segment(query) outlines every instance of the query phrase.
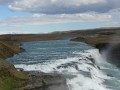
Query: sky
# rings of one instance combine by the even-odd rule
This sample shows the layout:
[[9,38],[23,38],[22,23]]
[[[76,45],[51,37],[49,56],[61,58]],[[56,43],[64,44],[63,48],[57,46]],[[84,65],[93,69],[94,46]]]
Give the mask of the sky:
[[0,0],[0,34],[5,34],[7,33],[11,34],[20,33],[45,33],[57,31],[76,30],[89,29],[93,28],[114,27],[120,27],[120,0]]

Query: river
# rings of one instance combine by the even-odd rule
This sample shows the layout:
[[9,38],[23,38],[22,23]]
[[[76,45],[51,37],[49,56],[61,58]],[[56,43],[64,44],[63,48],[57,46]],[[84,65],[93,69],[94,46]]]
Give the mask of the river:
[[51,41],[42,41],[26,42],[22,44],[24,45],[20,46],[26,50],[27,51],[15,55],[12,57],[6,60],[14,64],[16,68],[22,68],[26,71],[36,71],[49,73],[50,72],[54,73],[58,73],[62,74],[66,78],[68,87],[69,87],[69,90],[120,90],[120,69],[115,66],[115,65],[108,63],[104,56],[102,56],[99,52],[99,50],[89,45],[82,42],[77,42],[66,40],[55,40]]

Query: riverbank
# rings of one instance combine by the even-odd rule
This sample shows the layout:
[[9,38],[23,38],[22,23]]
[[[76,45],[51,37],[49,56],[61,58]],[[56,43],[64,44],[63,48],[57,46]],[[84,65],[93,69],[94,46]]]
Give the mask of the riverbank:
[[[79,31],[81,30],[73,31],[60,32],[56,32],[49,34],[39,34],[21,35],[1,35],[0,38],[0,84],[3,86],[0,86],[0,90],[14,90],[12,89],[17,88],[24,87],[21,89],[26,89],[28,88],[32,90],[40,90],[39,87],[42,90],[44,90],[47,87],[51,88],[53,85],[54,89],[56,90],[55,87],[59,88],[58,87],[59,84],[60,90],[62,90],[66,90],[67,84],[66,86],[66,82],[63,76],[60,75],[60,79],[58,74],[57,77],[55,73],[54,75],[49,74],[33,73],[32,74],[27,72],[27,73],[22,71],[22,72],[17,71],[13,65],[8,62],[7,63],[4,59],[11,57],[15,54],[17,54],[24,51],[25,50],[19,47],[20,46],[22,42],[38,41],[53,40],[57,40],[68,39],[73,38],[70,40],[75,41],[80,41],[85,42],[95,47],[99,48],[100,52],[103,49],[107,49],[108,47],[108,45],[113,47],[114,46],[116,48],[109,49],[113,52],[114,50],[114,55],[113,53],[109,53],[112,57],[113,58],[117,57],[116,59],[116,63],[118,63],[118,59],[120,51],[119,45],[118,43],[120,42],[119,37],[120,39],[120,33],[119,35],[120,28],[115,28],[109,29],[99,29],[91,30]],[[61,85],[66,87],[63,89],[63,88],[61,89]],[[46,77],[45,81],[47,82],[44,82],[44,77]],[[32,85],[32,83],[37,83]],[[38,82],[39,84],[39,85],[37,84]],[[55,85],[56,83],[57,85],[57,86]],[[53,88],[51,89],[52,90],[53,90]],[[111,42],[112,40],[112,44]],[[111,58],[110,56],[109,58]],[[43,88],[44,86],[45,88]]]
[[19,48],[18,48],[20,44],[20,42],[11,41],[9,38],[5,37],[4,40],[0,38],[0,90],[12,90],[13,88],[20,87],[26,84],[28,80],[28,76],[27,74],[23,72],[19,72],[15,69],[14,65],[13,65],[10,63],[4,60],[5,59],[9,57],[11,57],[15,54],[19,53],[23,51],[23,49]]
[[2,39],[0,41],[0,90],[11,90],[15,89],[20,90],[49,90],[47,89],[52,90],[68,90],[68,89],[65,78],[61,75],[53,73],[53,74],[48,73],[32,72],[25,72],[21,69],[20,68],[18,72],[17,69],[10,63],[4,60],[5,59],[11,57],[15,54],[22,53],[20,52],[26,51],[18,46],[22,45],[21,44],[21,42],[16,40],[12,40],[10,37],[4,36],[4,39],[2,36]]

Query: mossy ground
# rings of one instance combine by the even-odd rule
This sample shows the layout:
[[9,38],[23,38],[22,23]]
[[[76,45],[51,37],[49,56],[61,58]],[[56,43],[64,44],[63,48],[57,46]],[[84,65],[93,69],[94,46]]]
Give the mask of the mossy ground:
[[24,83],[25,85],[28,80],[28,75],[26,73],[22,72],[18,72],[13,65],[8,62],[4,61],[6,60],[0,59],[0,90],[12,90],[16,88],[20,88],[19,87],[24,85]]
[[14,77],[7,75],[7,77],[4,73],[3,75],[0,75],[0,90],[12,90],[19,87],[24,85],[25,83],[25,81],[24,80],[16,79]]
[[3,59],[10,57],[19,52],[20,52],[20,48],[17,47],[13,45],[10,45],[9,42],[1,42],[0,40],[0,58],[4,58]]
[[15,54],[19,53],[20,52],[20,48],[18,48],[20,44],[20,42],[16,42],[11,40],[5,39],[3,42],[3,40],[1,41],[0,39],[0,90],[15,90],[13,89],[18,88],[22,86],[27,83],[28,79],[28,75],[22,72],[18,72],[15,68],[14,65],[13,65],[8,62],[2,59],[5,59],[14,55]]

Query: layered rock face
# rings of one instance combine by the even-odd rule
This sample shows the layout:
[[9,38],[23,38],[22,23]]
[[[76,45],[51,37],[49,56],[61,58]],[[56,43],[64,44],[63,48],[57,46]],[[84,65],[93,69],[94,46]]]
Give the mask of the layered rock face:
[[25,90],[68,90],[67,84],[66,83],[66,79],[61,75],[52,73],[48,73],[36,72],[28,72],[29,76],[29,83],[25,86],[19,89],[22,90],[20,89]]

